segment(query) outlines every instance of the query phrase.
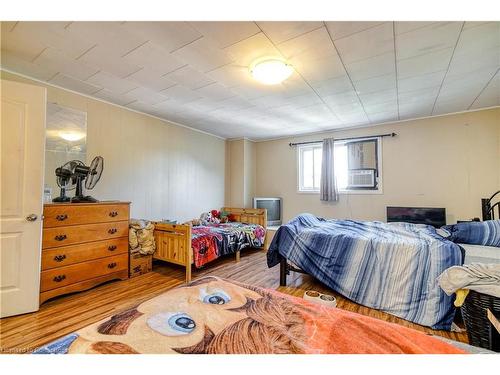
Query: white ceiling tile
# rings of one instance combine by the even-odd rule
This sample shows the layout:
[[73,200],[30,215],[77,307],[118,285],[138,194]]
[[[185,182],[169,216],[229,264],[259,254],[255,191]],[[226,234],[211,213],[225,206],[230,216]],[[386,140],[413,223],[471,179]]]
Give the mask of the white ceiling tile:
[[68,56],[75,59],[95,44],[80,36],[70,37],[66,29],[68,22],[30,22],[19,22],[11,32],[12,37],[21,39],[25,42],[29,40],[38,40],[43,41],[43,44],[48,47],[63,51]]
[[339,22],[326,22],[327,27],[334,40],[346,37],[365,30],[369,29],[378,25],[383,22],[347,22],[341,21]]
[[127,54],[128,55],[123,56],[123,61],[133,65],[149,68],[165,74],[173,71],[185,65],[187,63],[182,62],[158,45],[151,42],[147,42]]
[[370,114],[368,116],[371,124],[372,123],[379,123],[397,121],[399,120],[398,113],[397,111],[387,111],[385,112],[376,113]]
[[499,51],[500,47],[500,22],[493,22],[489,23],[486,23],[482,25],[464,30],[461,34],[456,49],[455,53],[458,58],[463,55],[468,56],[471,60],[477,56],[480,56],[484,51],[492,49]]
[[280,53],[262,32],[242,41],[236,43],[224,49],[234,59],[235,63],[241,66],[249,67],[254,62],[259,59],[266,58],[280,58],[282,57]]
[[412,91],[440,86],[445,76],[446,70],[442,70],[436,72],[404,78],[398,80],[398,88],[399,94]]
[[327,79],[345,75],[345,70],[332,42],[325,28],[323,27],[283,43],[278,46],[280,50],[289,63],[309,82],[323,81]]
[[48,82],[58,86],[62,87],[78,92],[89,95],[98,91],[103,87],[96,86],[75,78],[70,77],[59,73]]
[[350,36],[336,40],[335,43],[343,62],[346,64],[353,62],[388,53],[394,53],[394,47],[393,26],[392,22],[387,22],[364,31],[359,32]]
[[[36,38],[28,37],[22,33],[15,32],[15,28],[16,22],[1,22],[1,48],[2,52],[8,52],[12,55],[16,55],[17,57],[26,61],[30,62],[40,54],[47,46],[46,44]],[[10,31],[14,28],[14,31]]]
[[472,72],[482,70],[496,70],[500,65],[500,47],[480,51],[481,53],[471,56],[467,54],[456,55],[457,53],[454,54],[448,71],[447,76],[458,76],[470,74]]
[[8,51],[2,51],[1,56],[1,67],[7,69],[44,81],[48,80],[56,74],[58,70],[54,68],[34,64]]
[[203,96],[212,98],[216,100],[222,100],[230,98],[235,96],[235,94],[227,88],[222,85],[217,83],[213,83],[195,90],[197,94]]
[[176,50],[173,54],[178,60],[183,62],[202,72],[206,72],[227,64],[233,62],[230,56],[207,38],[203,37],[183,47]]
[[94,85],[102,87],[118,95],[123,94],[137,87],[137,84],[126,80],[124,80],[110,74],[103,72],[98,72],[85,81]]
[[311,85],[318,94],[323,97],[349,91],[353,89],[351,82],[346,74],[339,77],[327,79],[323,81],[319,80],[312,82]]
[[216,82],[210,78],[208,74],[202,73],[186,65],[164,76],[167,78],[182,86],[184,86],[191,89],[195,89]]
[[151,104],[149,103],[142,102],[138,100],[126,104],[126,107],[142,112],[146,113],[151,114]]
[[148,39],[140,35],[133,34],[124,26],[122,22],[114,21],[110,22],[97,21],[93,22],[73,22],[66,28],[69,38],[79,38],[87,40],[93,44],[91,45],[98,45],[108,49],[117,55],[121,56],[148,41]]
[[307,33],[315,29],[317,29],[323,26],[323,22],[301,22],[271,21],[266,21],[264,22],[258,22],[257,24],[272,41],[276,44],[286,41]]
[[438,86],[417,89],[412,91],[399,92],[398,98],[400,106],[403,105],[417,105],[421,102],[430,102],[434,103],[435,100],[440,90],[440,84],[436,85]]
[[355,92],[351,90],[350,92],[346,92],[341,94],[337,94],[324,97],[323,99],[330,109],[332,109],[335,114],[357,112],[362,112],[363,109],[358,97]]
[[400,22],[395,22],[395,34],[397,35],[409,32],[429,26],[437,23],[439,22],[432,21],[428,22],[418,21],[402,21]]
[[339,119],[345,124],[349,124],[349,126],[355,126],[360,125],[367,124],[370,122],[368,118],[364,112],[362,111],[355,111],[351,112],[340,112],[338,115]]
[[[79,22],[67,23],[47,22],[29,23],[1,22],[2,67],[113,103],[223,136],[264,138],[391,121],[426,116],[454,111],[500,104],[498,77],[487,83],[500,65],[500,23],[466,22],[451,61],[454,46],[453,37],[457,23],[432,22],[328,22],[328,29],[319,23],[262,23],[263,28],[272,41],[252,22],[125,22]],[[294,67],[295,73],[281,84],[273,86],[262,85],[251,77],[249,66],[259,58],[283,58]],[[401,52],[397,60],[397,88],[392,26],[394,26]],[[336,46],[342,56],[347,72],[337,52]],[[218,66],[227,62],[226,55],[232,63]]]
[[244,84],[248,84],[252,85],[256,83],[251,76],[249,69],[246,67],[234,64],[230,64],[218,68],[206,73],[207,76],[211,78],[213,82],[217,81],[218,82],[229,88]]
[[354,86],[356,91],[360,94],[367,94],[383,90],[386,90],[396,88],[396,76],[393,72],[389,74],[354,82]]
[[438,115],[442,114],[458,112],[462,111],[464,107],[467,108],[472,104],[474,98],[469,98],[459,97],[461,98],[456,98],[448,100],[438,100],[435,105],[434,109],[432,113],[434,115]]
[[405,119],[423,117],[430,116],[434,105],[434,100],[428,100],[422,101],[422,100],[417,103],[405,104],[399,104],[399,115],[401,120]]
[[439,22],[413,31],[402,34],[396,36],[396,52],[398,60],[405,59],[442,50],[447,48],[454,47],[457,42],[462,26],[462,22]]
[[137,86],[142,86],[146,88],[150,89],[154,91],[161,91],[176,84],[177,83],[161,73],[150,68],[143,68],[138,71],[126,77],[126,81],[132,82]]
[[64,74],[81,80],[85,80],[92,75],[96,73],[98,69],[85,64],[78,60],[76,60],[53,48],[46,48],[33,62],[37,65],[48,67]]
[[138,87],[126,93],[126,95],[131,97],[142,103],[153,105],[157,104],[168,99],[168,95],[164,95],[164,90],[160,93],[143,87]]
[[115,93],[105,89],[103,89],[93,94],[93,96],[94,96],[105,101],[113,103],[122,106],[134,100],[129,97],[130,96],[123,95],[119,95]]
[[475,109],[494,106],[500,106],[500,73],[497,72],[496,76],[489,83],[477,98],[472,104],[470,108]]
[[106,72],[122,78],[127,76],[141,69],[141,67],[127,62],[112,50],[106,47],[100,46],[96,46],[81,56],[78,60],[90,66],[93,66]]
[[364,106],[375,106],[380,104],[389,102],[393,103],[397,103],[397,92],[395,88],[392,89],[379,91],[367,94],[359,94],[359,98]]
[[186,110],[187,108],[186,103],[178,100],[176,99],[168,99],[168,100],[158,103],[152,106],[153,110],[153,111],[160,112],[166,114],[171,114],[181,112]]
[[159,46],[169,52],[181,47],[201,37],[201,34],[186,22],[125,22],[124,27],[132,33],[140,36]]
[[350,77],[354,81],[359,81],[380,76],[391,74],[395,74],[395,61],[393,52],[389,52],[381,55],[350,63],[346,64],[346,68]]
[[163,90],[161,93],[166,96],[170,99],[180,102],[184,103],[193,101],[202,97],[199,93],[186,87],[180,85],[176,85]]
[[420,75],[429,74],[447,69],[453,52],[453,48],[448,48],[446,49],[406,59],[398,60],[397,63],[398,79],[402,79]]
[[190,22],[189,24],[203,35],[212,39],[217,43],[220,48],[224,48],[230,45],[243,40],[260,32],[260,30],[254,22]]

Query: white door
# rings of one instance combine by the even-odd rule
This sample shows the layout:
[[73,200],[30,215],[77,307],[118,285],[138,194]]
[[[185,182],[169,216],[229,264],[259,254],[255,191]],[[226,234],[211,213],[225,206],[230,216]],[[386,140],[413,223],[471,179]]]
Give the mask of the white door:
[[0,318],[35,311],[39,309],[39,290],[42,220],[43,206],[42,202],[45,135],[46,89],[44,88],[5,80],[1,80],[0,126],[1,130],[0,173]]

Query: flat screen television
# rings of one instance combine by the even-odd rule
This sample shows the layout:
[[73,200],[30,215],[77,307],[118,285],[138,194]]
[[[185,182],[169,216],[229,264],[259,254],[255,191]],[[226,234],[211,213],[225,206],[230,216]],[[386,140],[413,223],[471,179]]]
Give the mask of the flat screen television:
[[253,208],[263,208],[267,209],[267,222],[268,226],[278,226],[282,224],[282,199],[274,197],[269,198],[265,197],[255,197],[253,200]]
[[417,224],[424,224],[431,225],[437,228],[446,225],[446,215],[445,208],[436,208],[414,207],[387,207],[387,222],[405,222]]

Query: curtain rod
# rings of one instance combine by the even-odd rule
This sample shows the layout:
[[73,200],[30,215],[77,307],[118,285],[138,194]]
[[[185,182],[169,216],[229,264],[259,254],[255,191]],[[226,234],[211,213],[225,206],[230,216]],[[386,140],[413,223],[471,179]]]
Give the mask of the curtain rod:
[[[335,141],[355,140],[358,139],[374,138],[381,137],[393,137],[397,135],[397,134],[393,132],[393,133],[382,134],[359,137],[341,138],[336,138]],[[309,144],[322,143],[322,141],[309,141],[307,142],[289,143],[289,147],[300,145]]]

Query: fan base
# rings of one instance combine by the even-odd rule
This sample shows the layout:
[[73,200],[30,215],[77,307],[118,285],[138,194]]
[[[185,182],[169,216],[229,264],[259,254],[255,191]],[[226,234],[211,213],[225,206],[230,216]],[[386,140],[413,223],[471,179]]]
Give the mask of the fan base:
[[69,197],[65,196],[58,196],[60,197],[53,198],[52,202],[59,203],[69,202],[72,200]]
[[99,201],[91,196],[76,196],[72,198],[71,199],[71,203],[92,203],[99,202]]

